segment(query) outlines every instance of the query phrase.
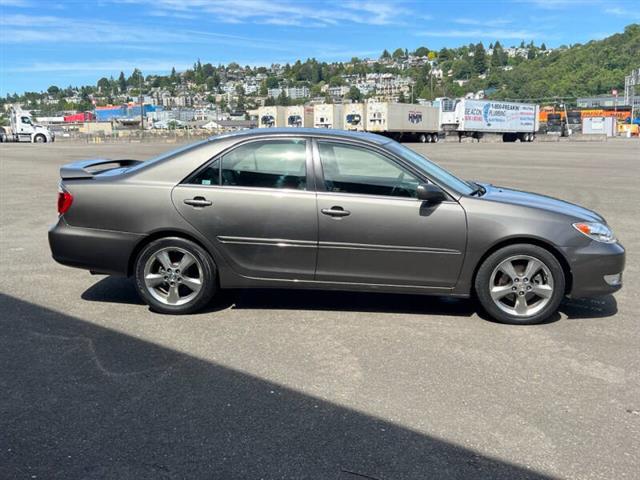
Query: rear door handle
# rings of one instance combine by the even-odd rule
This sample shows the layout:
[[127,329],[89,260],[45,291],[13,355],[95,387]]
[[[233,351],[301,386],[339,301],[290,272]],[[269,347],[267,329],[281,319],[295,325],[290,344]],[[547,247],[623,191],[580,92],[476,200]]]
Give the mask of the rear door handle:
[[321,213],[322,213],[329,216],[336,217],[344,217],[350,215],[351,211],[345,210],[339,206],[333,206],[333,207],[326,209],[321,209]]
[[201,208],[203,207],[212,205],[212,202],[205,199],[207,198],[199,196],[197,197],[192,198],[194,199],[185,199],[184,202],[186,204],[197,208]]

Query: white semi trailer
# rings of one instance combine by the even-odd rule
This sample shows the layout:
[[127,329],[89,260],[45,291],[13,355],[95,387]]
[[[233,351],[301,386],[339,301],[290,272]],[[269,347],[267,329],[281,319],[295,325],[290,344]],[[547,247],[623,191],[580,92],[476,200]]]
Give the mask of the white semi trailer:
[[319,104],[314,106],[314,128],[320,128],[343,129],[343,105],[339,104]]
[[536,133],[539,129],[539,106],[534,104],[517,103],[500,101],[461,99],[455,100],[444,98],[437,99],[433,104],[440,108],[440,124],[446,135],[457,134],[459,138],[470,136],[479,140],[484,134],[492,134],[501,135],[504,142],[513,142],[517,140],[529,142],[533,141]]
[[437,142],[440,136],[439,109],[430,106],[411,104],[384,102],[369,102],[366,107],[366,131],[380,134],[391,137],[397,140],[411,140],[423,143],[430,142]]
[[276,128],[285,127],[285,106],[263,106],[258,109],[258,128]]
[[43,143],[52,142],[56,139],[53,132],[42,125],[34,124],[30,113],[19,108],[12,108],[10,112],[10,127],[0,127],[0,142],[20,142]]
[[344,111],[343,116],[343,126],[345,130],[354,131],[364,131],[366,128],[366,115],[367,111],[365,103],[352,103],[350,104],[344,104],[343,107]]
[[285,122],[287,127],[293,127],[312,128],[314,120],[313,106],[296,105],[286,107],[285,114]]

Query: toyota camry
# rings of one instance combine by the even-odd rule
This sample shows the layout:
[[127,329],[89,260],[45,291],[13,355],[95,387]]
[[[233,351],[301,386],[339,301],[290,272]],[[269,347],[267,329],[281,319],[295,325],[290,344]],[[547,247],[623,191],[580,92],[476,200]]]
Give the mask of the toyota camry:
[[95,273],[133,276],[140,296],[156,312],[175,314],[191,313],[202,309],[221,288],[288,288],[329,289],[475,297],[490,317],[503,323],[536,324],[552,316],[565,296],[580,297],[609,294],[621,289],[625,252],[602,216],[580,206],[546,196],[461,179],[416,152],[392,140],[372,134],[312,129],[258,129],[213,137],[146,161],[98,159],[71,163],[61,167],[57,222],[48,232],[53,258],[62,264],[87,269]]

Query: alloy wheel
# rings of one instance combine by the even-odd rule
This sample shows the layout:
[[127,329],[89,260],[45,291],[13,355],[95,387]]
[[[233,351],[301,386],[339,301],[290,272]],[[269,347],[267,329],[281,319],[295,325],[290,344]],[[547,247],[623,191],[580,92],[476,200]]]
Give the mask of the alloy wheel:
[[194,299],[202,288],[204,275],[201,263],[193,254],[184,249],[176,247],[169,247],[159,250],[149,257],[144,267],[144,283],[148,293],[161,303],[173,306],[183,305]]
[[537,314],[550,302],[554,291],[554,279],[548,266],[542,260],[526,255],[511,256],[504,260],[495,268],[490,277],[489,292],[493,301],[498,308],[507,313],[519,317],[528,317]]

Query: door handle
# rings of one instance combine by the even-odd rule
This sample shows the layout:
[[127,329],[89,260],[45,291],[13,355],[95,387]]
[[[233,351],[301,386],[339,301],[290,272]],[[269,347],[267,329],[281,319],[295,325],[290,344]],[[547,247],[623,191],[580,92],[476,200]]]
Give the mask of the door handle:
[[185,199],[184,202],[186,204],[197,208],[201,208],[203,207],[212,205],[212,202],[205,199],[207,198],[204,197],[198,196],[191,199]]
[[321,213],[322,213],[329,216],[336,217],[344,217],[350,215],[351,211],[345,210],[339,206],[333,206],[333,207],[326,209],[321,209]]

